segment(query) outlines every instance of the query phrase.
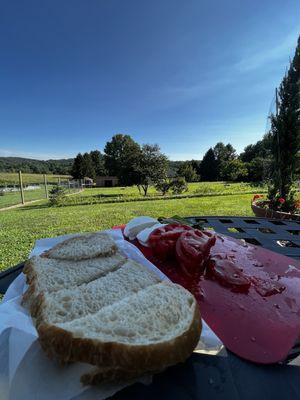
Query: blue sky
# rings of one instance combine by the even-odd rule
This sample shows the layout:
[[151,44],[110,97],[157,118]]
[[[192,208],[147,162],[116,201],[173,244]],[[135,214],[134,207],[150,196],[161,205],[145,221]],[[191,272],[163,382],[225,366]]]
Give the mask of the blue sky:
[[200,159],[208,148],[219,141],[231,142],[239,152],[248,144],[260,139],[266,128],[266,119],[275,88],[280,82],[290,57],[293,53],[300,30],[300,0],[218,0],[154,0],[26,0],[5,0],[0,3],[0,156],[24,156],[41,159],[71,157],[78,153],[97,148],[101,150],[114,133],[129,133],[138,143],[158,143],[171,160]]

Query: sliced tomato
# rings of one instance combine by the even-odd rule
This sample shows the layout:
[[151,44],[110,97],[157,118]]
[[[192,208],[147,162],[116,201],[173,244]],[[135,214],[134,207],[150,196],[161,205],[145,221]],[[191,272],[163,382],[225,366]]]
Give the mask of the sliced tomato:
[[267,280],[256,277],[251,277],[251,282],[252,282],[257,293],[264,297],[270,296],[276,294],[283,292],[286,288],[283,284],[280,283],[280,281],[276,281],[269,279]]
[[156,229],[149,235],[148,243],[152,250],[154,255],[159,259],[163,261],[167,259],[174,258],[175,256],[175,251],[176,243],[178,239],[183,232],[193,230],[193,228],[187,225],[173,224],[169,224]]
[[206,231],[201,231],[197,229],[193,229],[182,233],[177,241],[176,246],[176,257],[180,265],[184,271],[188,274],[198,273],[202,273],[204,269],[204,264],[207,260],[209,256],[211,247],[215,244],[216,238],[214,234],[210,232]]
[[211,258],[208,264],[207,272],[207,276],[209,276],[213,279],[217,281],[223,286],[229,287],[232,291],[241,292],[246,292],[249,290],[251,283],[251,279],[243,273],[243,269],[230,260],[225,257],[220,256],[216,255],[215,257]]

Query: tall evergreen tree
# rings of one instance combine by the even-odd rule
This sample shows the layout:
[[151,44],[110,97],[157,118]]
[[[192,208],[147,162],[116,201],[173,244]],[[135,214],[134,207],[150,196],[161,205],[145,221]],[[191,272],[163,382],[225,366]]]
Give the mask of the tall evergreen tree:
[[101,176],[106,175],[106,172],[104,164],[104,157],[99,150],[95,150],[90,152],[90,156],[92,161],[96,176]]
[[81,153],[78,153],[74,160],[73,165],[71,171],[71,175],[72,175],[74,179],[82,179],[84,178],[83,161],[83,157]]
[[274,196],[277,192],[282,198],[287,198],[289,194],[297,168],[298,158],[300,147],[300,36],[294,57],[291,63],[288,71],[283,79],[279,89],[279,110],[277,115],[271,115],[271,129],[273,149],[274,165],[272,177],[272,188],[270,192],[270,197]]
[[86,177],[94,179],[96,175],[93,163],[90,154],[86,152],[86,153],[83,154],[82,167],[83,174],[84,176],[82,177]]
[[225,164],[233,160],[237,157],[236,152],[236,151],[230,143],[229,142],[226,146],[223,142],[219,142],[214,146],[213,150],[217,165],[217,179],[220,180],[225,178],[223,171],[224,171],[226,167]]
[[202,161],[200,165],[200,170],[201,180],[206,181],[215,181],[217,178],[217,169],[218,165],[215,156],[214,152],[212,148],[210,148],[206,153],[204,156]]

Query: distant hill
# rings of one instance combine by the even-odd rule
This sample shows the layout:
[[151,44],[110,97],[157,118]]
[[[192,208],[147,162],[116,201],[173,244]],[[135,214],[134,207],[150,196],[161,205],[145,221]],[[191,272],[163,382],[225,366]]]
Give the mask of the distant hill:
[[[66,175],[70,174],[74,159],[73,158],[56,160],[39,160],[26,158],[16,157],[0,157],[0,172],[17,172],[20,170],[24,173],[33,173],[37,174],[42,173],[61,175]],[[169,176],[175,176],[176,172],[179,167],[185,161],[169,161]]]
[[20,170],[24,173],[48,173],[62,175],[69,175],[73,162],[73,158],[68,159],[52,160],[38,160],[26,158],[14,157],[0,157],[0,172],[17,172]]

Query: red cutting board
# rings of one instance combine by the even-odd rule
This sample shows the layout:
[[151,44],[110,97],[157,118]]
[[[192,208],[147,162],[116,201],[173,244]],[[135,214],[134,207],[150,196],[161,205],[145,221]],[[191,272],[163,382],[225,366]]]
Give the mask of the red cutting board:
[[[154,258],[150,249],[140,245],[137,241],[132,241],[143,253],[146,257],[174,282],[182,285],[194,294],[199,304],[202,317],[217,335],[227,348],[239,356],[251,361],[264,364],[276,363],[284,360],[294,345],[300,338],[300,262],[265,249],[248,244],[244,245],[239,241],[232,238],[218,235],[215,246],[211,250],[211,255],[226,253],[238,266],[243,268],[243,272],[251,278],[256,277],[259,283],[251,284],[249,291],[245,293],[233,292],[230,288],[222,286],[217,282],[202,276],[187,277],[176,263],[162,263]],[[266,285],[271,285],[284,288],[283,292],[270,295],[264,293]]]

